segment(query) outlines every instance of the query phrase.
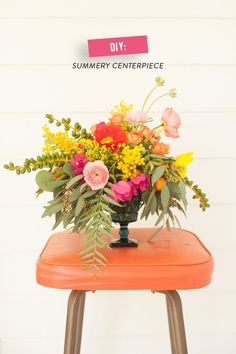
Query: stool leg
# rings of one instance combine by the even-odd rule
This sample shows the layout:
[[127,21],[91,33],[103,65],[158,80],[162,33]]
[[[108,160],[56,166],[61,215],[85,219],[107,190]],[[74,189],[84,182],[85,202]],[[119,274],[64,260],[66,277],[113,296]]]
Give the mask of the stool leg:
[[84,309],[85,298],[86,292],[84,291],[73,290],[70,295],[68,300],[67,317],[66,328],[65,339],[64,350],[64,354],[80,354],[83,321]]
[[185,331],[183,313],[181,299],[177,291],[173,290],[167,290],[165,291],[158,291],[156,292],[164,293],[166,297],[167,308],[169,328],[171,344],[171,348],[172,354],[188,354],[186,338]]

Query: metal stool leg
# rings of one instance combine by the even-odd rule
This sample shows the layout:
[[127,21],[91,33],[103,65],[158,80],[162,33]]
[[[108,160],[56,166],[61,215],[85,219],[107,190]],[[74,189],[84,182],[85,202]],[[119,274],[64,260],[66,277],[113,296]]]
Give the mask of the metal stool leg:
[[70,295],[68,301],[67,316],[66,329],[64,349],[64,354],[80,354],[83,321],[84,309],[85,298],[86,292],[84,291],[73,290]]
[[156,292],[164,293],[166,297],[167,308],[169,328],[172,354],[188,354],[186,338],[185,331],[183,313],[181,299],[177,291],[173,290],[168,290],[166,291],[158,291]]

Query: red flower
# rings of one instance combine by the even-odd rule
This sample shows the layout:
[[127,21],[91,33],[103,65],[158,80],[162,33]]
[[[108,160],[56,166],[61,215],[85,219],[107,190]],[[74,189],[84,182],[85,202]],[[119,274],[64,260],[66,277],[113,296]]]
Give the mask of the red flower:
[[100,143],[101,145],[105,145],[107,147],[117,147],[118,144],[127,142],[127,137],[125,132],[122,128],[121,126],[112,124],[107,125],[103,122],[102,122],[98,124],[97,124],[95,129],[94,134],[96,141]]

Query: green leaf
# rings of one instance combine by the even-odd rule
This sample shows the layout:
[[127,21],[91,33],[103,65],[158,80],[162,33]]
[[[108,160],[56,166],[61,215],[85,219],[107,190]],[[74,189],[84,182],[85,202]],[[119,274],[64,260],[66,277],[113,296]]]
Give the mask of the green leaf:
[[157,207],[157,201],[156,194],[155,194],[151,201],[151,206],[150,207],[152,216],[156,211]]
[[106,187],[104,187],[104,191],[109,195],[111,195],[115,196],[114,190],[113,192],[111,189],[110,189]]
[[171,193],[176,195],[180,195],[181,193],[180,188],[178,184],[172,182],[168,182],[167,185]]
[[161,201],[163,209],[164,210],[166,211],[168,206],[170,195],[169,190],[167,186],[168,185],[164,185],[164,186],[161,191]]
[[108,204],[101,203],[103,209],[112,214],[116,212],[107,205]]
[[70,197],[70,202],[74,202],[74,201],[78,200],[78,199],[80,195],[80,186],[78,186],[78,187],[74,189]]
[[161,227],[157,228],[157,229],[148,239],[148,241],[150,241],[157,236],[162,229],[163,229],[163,224]]
[[56,229],[60,224],[63,220],[63,214],[60,214],[60,215],[57,219],[53,226],[52,230]]
[[75,212],[75,216],[78,216],[81,212],[84,206],[84,198],[81,196],[78,200],[78,201],[76,205]]
[[182,179],[179,183],[180,192],[181,194],[181,198],[185,207],[185,210],[187,206],[186,191],[185,185]]
[[179,228],[181,228],[181,225],[177,216],[175,214],[174,217],[176,221]]
[[48,182],[47,187],[47,191],[53,192],[55,188],[59,187],[65,184],[67,182],[64,180],[53,180],[52,182]]
[[155,154],[149,154],[148,156],[154,159],[167,160],[173,160],[173,158],[167,157],[161,155]]
[[74,177],[75,175],[75,173],[71,165],[71,163],[66,163],[63,167],[63,171],[68,175],[71,177]]
[[166,222],[166,227],[168,231],[171,231],[170,222],[169,221],[169,217]]
[[164,174],[166,167],[167,166],[163,165],[158,167],[157,167],[154,171],[151,178],[152,182],[152,184],[153,186],[155,182]]
[[98,256],[106,261],[107,261],[107,259],[102,253],[97,250],[96,249],[96,253]]
[[165,213],[164,209],[159,216],[155,224],[156,227],[162,220],[165,214]]
[[117,206],[121,207],[121,205],[109,197],[105,195],[104,194],[102,198],[107,202]]
[[98,193],[98,191],[96,190],[90,190],[88,191],[83,194],[83,198],[85,199],[90,197]]
[[50,216],[60,211],[63,207],[63,203],[59,203],[61,204],[51,205],[46,207],[44,213],[42,214],[42,218],[48,216]]
[[70,180],[67,185],[66,188],[67,189],[68,189],[72,186],[77,182],[83,178],[84,177],[83,173],[82,175],[78,175],[74,177],[71,179]]
[[40,189],[44,191],[48,191],[47,188],[48,183],[51,182],[55,181],[50,172],[45,170],[42,170],[37,173],[35,178],[36,182]]

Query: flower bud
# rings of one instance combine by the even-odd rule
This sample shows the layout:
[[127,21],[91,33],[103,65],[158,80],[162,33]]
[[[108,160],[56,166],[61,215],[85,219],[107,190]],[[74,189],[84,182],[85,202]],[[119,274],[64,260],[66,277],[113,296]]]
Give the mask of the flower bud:
[[164,86],[165,82],[165,81],[162,77],[158,76],[157,76],[155,80],[157,85],[160,86]]
[[175,88],[171,89],[169,91],[169,96],[175,98],[177,96],[177,92]]

